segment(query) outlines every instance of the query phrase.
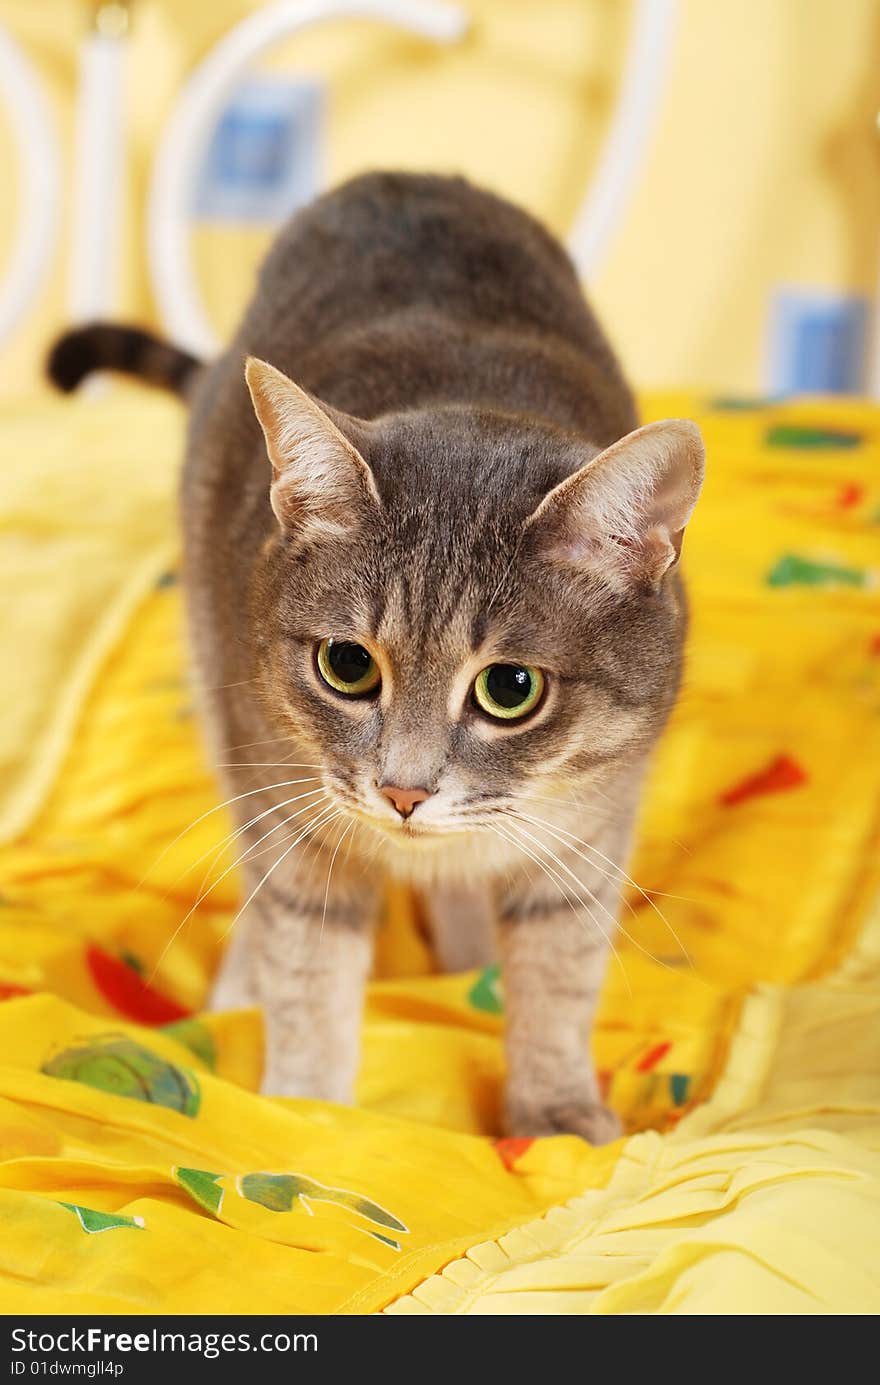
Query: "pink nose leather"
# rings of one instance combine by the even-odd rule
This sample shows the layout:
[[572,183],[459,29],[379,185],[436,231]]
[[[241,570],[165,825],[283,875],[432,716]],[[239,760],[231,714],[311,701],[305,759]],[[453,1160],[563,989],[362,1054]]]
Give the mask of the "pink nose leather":
[[415,806],[431,797],[429,791],[423,788],[404,788],[386,784],[380,786],[380,791],[393,805],[399,814],[405,818],[410,816]]

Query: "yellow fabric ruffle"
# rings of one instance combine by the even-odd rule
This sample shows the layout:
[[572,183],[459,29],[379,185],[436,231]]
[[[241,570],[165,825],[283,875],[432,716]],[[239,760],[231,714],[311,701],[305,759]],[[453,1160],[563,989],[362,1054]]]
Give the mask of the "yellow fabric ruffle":
[[[388,1307],[385,1313],[524,1314],[875,1314],[880,1306],[877,1236],[880,1225],[880,977],[873,956],[859,983],[840,978],[799,988],[756,988],[748,997],[715,1093],[665,1136],[645,1131],[626,1142],[608,1182],[497,1239],[477,1246]],[[873,953],[880,935],[876,922],[867,932]]]

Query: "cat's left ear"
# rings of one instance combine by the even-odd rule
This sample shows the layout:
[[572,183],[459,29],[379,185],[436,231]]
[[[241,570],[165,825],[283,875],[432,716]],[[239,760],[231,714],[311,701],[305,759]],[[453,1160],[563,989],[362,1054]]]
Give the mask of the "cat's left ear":
[[705,454],[701,435],[695,423],[680,418],[651,423],[628,434],[583,465],[549,492],[527,521],[526,528],[542,556],[591,573],[619,590],[635,587],[657,587],[665,573],[679,558],[684,531],[698,498],[704,474]]
[[[282,529],[303,534],[339,534],[349,531],[356,522],[381,503],[373,473],[353,442],[342,432],[326,410],[275,367],[252,356],[247,360],[245,373],[254,408],[264,434],[274,475],[269,498]],[[338,415],[342,421],[364,429],[367,425]]]

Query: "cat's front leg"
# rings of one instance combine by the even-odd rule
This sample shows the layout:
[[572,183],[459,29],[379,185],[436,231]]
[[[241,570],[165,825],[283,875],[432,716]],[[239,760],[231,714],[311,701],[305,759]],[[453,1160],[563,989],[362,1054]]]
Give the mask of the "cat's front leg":
[[[617,895],[603,876],[580,885],[562,875],[565,893],[544,877],[524,885],[506,901],[499,935],[505,997],[507,1075],[504,1120],[509,1134],[520,1136],[539,1136],[564,1133],[577,1134],[593,1144],[606,1143],[621,1134],[619,1120],[602,1102],[590,1052],[590,1038],[609,948],[607,938],[613,926],[599,904],[613,917]],[[578,897],[588,900],[590,908],[571,905]],[[594,890],[594,900],[587,893],[588,887]]]
[[351,1103],[359,1060],[360,1033],[365,985],[371,963],[375,897],[362,884],[356,891],[349,882],[333,882],[327,890],[325,873],[315,869],[302,880],[292,878],[259,893],[250,906],[256,921],[253,933],[256,987],[265,1015],[266,1053],[262,1091],[270,1095],[307,1097]]

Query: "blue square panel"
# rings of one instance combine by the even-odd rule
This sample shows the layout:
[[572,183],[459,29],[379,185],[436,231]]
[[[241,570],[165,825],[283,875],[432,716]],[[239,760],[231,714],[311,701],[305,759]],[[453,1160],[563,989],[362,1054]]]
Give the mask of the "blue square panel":
[[859,393],[864,385],[869,310],[867,299],[833,292],[787,288],[774,294],[770,307],[768,388],[773,393]]
[[314,197],[320,187],[323,90],[320,83],[266,75],[246,81],[237,89],[220,118],[209,143],[194,193],[193,215],[199,222],[275,223]]

